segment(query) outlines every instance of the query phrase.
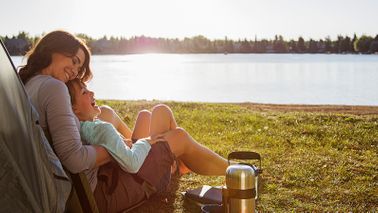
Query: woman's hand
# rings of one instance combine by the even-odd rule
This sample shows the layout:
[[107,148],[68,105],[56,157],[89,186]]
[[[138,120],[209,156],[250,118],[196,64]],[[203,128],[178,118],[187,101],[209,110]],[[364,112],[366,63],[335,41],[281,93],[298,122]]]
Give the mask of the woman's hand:
[[151,141],[155,142],[153,143],[160,142],[166,142],[174,139],[175,138],[179,137],[180,135],[184,135],[186,136],[187,134],[184,129],[183,129],[179,127],[179,128],[174,129],[160,134],[154,135],[150,137],[149,137]]
[[168,141],[172,140],[173,137],[177,137],[179,133],[180,134],[185,134],[185,130],[184,130],[181,128],[175,128],[177,129],[170,130],[166,132],[152,136],[151,138],[155,140],[162,141]]
[[96,164],[95,162],[96,167],[102,166],[103,165],[109,162],[113,159],[106,149],[104,147],[97,145],[93,145],[96,151]]

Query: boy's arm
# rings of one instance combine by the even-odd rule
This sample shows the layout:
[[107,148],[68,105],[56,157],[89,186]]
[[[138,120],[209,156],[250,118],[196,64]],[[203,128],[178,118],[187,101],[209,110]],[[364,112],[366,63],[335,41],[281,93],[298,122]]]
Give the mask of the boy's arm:
[[126,139],[130,139],[132,134],[132,132],[130,129],[122,120],[111,107],[107,106],[101,106],[101,113],[98,117],[100,120],[108,122],[112,124],[120,134],[122,134]]
[[86,141],[93,145],[99,145],[105,147],[109,153],[118,163],[122,169],[131,173],[137,173],[143,163],[151,148],[150,141],[149,139],[140,140],[134,144],[133,144],[131,148],[127,147],[115,128],[111,123],[107,122],[103,122],[98,120],[99,121],[90,122],[92,121],[81,122],[80,134],[84,141]]

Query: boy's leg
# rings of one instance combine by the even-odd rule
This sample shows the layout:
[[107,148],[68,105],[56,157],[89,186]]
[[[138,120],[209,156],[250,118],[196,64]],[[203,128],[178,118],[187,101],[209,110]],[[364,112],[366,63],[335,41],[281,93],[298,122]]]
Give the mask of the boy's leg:
[[226,160],[211,150],[195,141],[184,129],[178,128],[171,109],[165,105],[156,105],[152,111],[151,119],[150,132],[151,135],[157,135],[170,131],[166,136],[170,149],[175,156],[179,158],[179,167],[180,173],[186,173],[191,170],[199,174],[210,175],[224,175],[228,165]]
[[150,135],[152,136],[167,132],[167,131],[176,129],[177,128],[177,124],[172,112],[170,108],[164,104],[160,104],[153,107],[151,116],[150,127]]
[[134,128],[131,138],[134,144],[138,139],[143,138],[149,137],[151,117],[151,112],[150,112],[147,110],[143,110],[138,113],[138,114]]
[[[150,127],[150,135],[156,135],[167,132],[168,131],[177,129],[178,126],[173,114],[172,110],[166,105],[162,104],[161,104],[154,106],[154,107],[152,111]],[[178,158],[177,157],[171,168],[171,173],[175,173],[178,169],[180,174],[184,174],[190,172],[190,169]],[[180,144],[180,140],[174,143],[175,147],[183,145],[184,144]],[[170,145],[174,144],[171,141]],[[181,149],[184,147],[180,147]]]

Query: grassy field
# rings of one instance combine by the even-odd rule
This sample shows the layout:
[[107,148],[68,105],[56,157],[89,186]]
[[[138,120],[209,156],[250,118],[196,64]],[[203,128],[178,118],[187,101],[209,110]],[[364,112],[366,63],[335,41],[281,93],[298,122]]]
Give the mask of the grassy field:
[[[179,125],[184,128],[198,141],[226,158],[228,152],[245,150],[259,152],[263,157],[262,166],[264,171],[260,183],[260,198],[257,209],[263,212],[314,211],[333,211],[374,212],[378,211],[378,115],[358,115],[335,113],[307,112],[290,112],[257,110],[243,105],[225,104],[181,103],[167,102],[173,111]],[[208,177],[191,174],[174,178],[169,191],[165,194],[153,198],[134,212],[199,212],[199,208],[187,201],[181,196],[180,192],[205,184],[212,185],[224,185],[224,177]],[[149,109],[157,102],[133,101],[100,101],[99,104],[107,104],[115,109],[129,126],[133,127],[137,112],[142,109]]]

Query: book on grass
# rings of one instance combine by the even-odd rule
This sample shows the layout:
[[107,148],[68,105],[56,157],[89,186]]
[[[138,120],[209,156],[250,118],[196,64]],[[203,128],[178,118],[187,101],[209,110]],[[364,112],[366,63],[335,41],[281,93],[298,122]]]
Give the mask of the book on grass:
[[220,187],[214,187],[206,185],[203,185],[203,186],[193,189],[188,190],[182,193],[184,197],[189,199],[199,204],[199,205],[204,204],[222,204],[222,188]]

